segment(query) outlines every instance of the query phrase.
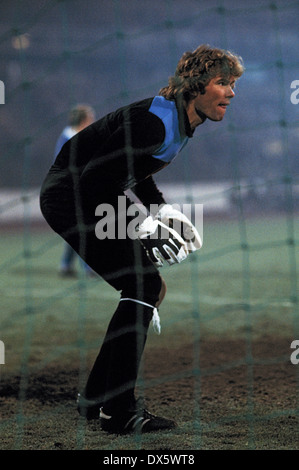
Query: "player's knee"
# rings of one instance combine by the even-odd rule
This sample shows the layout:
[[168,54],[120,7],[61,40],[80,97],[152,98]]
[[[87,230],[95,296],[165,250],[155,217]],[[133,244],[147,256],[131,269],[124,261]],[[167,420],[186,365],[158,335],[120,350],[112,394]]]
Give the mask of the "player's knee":
[[161,292],[164,292],[163,282],[158,272],[156,273],[149,273],[141,277],[135,276],[133,280],[131,277],[130,282],[127,282],[125,287],[122,291],[122,297],[129,297],[137,299],[143,301],[152,305],[156,305],[160,298]]
[[161,277],[161,288],[160,290],[158,302],[156,303],[156,307],[160,307],[159,306],[162,302],[166,294],[167,290],[167,288],[165,280]]
[[143,291],[144,300],[149,303],[156,305],[159,300],[161,291],[163,288],[162,278],[160,277],[159,273],[155,273],[157,274],[152,274],[144,278]]
[[143,292],[144,300],[145,301],[157,307],[161,304],[166,294],[167,288],[165,280],[159,274],[151,275],[146,281],[145,279]]

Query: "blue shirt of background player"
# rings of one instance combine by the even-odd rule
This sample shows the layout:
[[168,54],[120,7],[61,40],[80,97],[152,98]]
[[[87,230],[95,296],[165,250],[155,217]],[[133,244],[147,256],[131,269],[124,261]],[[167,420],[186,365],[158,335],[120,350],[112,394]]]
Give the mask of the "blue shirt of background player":
[[65,127],[57,140],[55,147],[54,155],[54,159],[56,158],[62,147],[66,142],[76,134],[76,131],[70,126],[66,126],[68,127]]

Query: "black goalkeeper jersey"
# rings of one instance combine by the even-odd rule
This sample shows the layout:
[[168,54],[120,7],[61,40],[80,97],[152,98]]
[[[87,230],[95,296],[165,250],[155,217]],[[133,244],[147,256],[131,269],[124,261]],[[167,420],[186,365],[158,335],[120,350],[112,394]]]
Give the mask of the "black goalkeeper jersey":
[[113,191],[114,186],[123,190],[131,189],[147,208],[150,204],[160,204],[165,202],[163,196],[154,183],[152,175],[170,163],[186,144],[189,138],[193,135],[186,112],[183,108],[179,108],[175,101],[166,100],[163,96],[156,96],[128,105],[108,114],[74,136],[63,146],[49,172],[48,184],[52,185],[59,184],[72,188],[83,189],[96,198],[101,192],[101,188],[108,187]]

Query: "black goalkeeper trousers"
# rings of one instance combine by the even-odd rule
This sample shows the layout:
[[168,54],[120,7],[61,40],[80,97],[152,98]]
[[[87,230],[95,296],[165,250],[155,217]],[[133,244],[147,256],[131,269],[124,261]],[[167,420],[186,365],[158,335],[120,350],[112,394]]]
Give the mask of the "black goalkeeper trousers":
[[[111,238],[99,239],[96,235],[96,225],[99,220],[95,215],[95,202],[74,193],[73,189],[58,184],[52,175],[48,175],[41,189],[40,202],[41,210],[47,222],[79,255],[95,272],[101,276],[113,287],[120,292],[120,301],[110,322],[100,351],[88,378],[84,393],[85,398],[95,400],[102,404],[107,414],[119,409],[130,406],[135,399],[134,392],[140,364],[149,326],[153,313],[153,308],[142,304],[148,304],[154,307],[158,300],[162,284],[161,278],[158,271],[149,259],[143,247],[138,240],[127,238]],[[120,190],[98,199],[97,203],[102,200],[104,204],[109,204],[115,208],[116,224],[130,221],[126,216],[118,214],[118,196],[126,197]],[[127,206],[131,203],[127,197]],[[118,234],[117,226],[114,234]]]

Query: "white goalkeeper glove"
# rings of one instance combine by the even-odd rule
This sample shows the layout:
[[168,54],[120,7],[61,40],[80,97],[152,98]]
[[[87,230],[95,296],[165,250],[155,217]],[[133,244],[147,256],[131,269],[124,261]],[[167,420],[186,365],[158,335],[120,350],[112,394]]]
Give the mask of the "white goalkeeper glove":
[[136,230],[137,236],[147,251],[149,257],[157,267],[162,267],[165,261],[170,265],[181,262],[188,257],[188,250],[185,242],[182,237],[171,228],[167,226],[160,221],[149,216],[140,225]]
[[182,237],[186,244],[189,253],[199,250],[202,246],[202,240],[196,228],[186,216],[180,211],[176,209],[170,204],[164,204],[155,216],[155,220],[159,220],[168,227],[172,228],[177,233]]

